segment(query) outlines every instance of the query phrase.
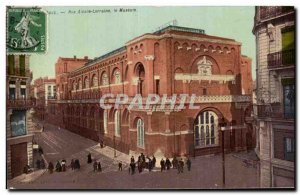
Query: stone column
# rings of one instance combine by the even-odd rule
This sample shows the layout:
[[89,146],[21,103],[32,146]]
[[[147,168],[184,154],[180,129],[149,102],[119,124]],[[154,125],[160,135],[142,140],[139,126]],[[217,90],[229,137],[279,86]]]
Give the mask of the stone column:
[[165,132],[168,133],[170,133],[170,112],[165,112],[166,119],[165,123],[166,121],[166,128]]
[[148,126],[148,132],[152,132],[152,127],[151,123],[152,119],[152,112],[147,112],[147,116]]
[[144,57],[146,61],[145,67],[144,65],[145,70],[145,74],[146,78],[145,78],[147,82],[146,85],[147,83],[147,89],[149,91],[145,93],[154,93],[154,89],[153,85],[154,81],[154,72],[153,68],[154,60],[154,56],[152,55],[147,55]]

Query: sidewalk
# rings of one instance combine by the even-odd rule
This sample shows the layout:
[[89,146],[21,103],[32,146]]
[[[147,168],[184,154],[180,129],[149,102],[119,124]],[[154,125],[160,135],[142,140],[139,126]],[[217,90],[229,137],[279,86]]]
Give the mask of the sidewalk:
[[[117,150],[114,152],[114,149],[108,146],[106,146],[102,148],[101,149],[100,144],[99,144],[95,146],[94,145],[93,150],[94,150],[103,155],[113,160],[118,162],[122,162],[124,164],[128,165],[130,161],[131,156],[128,155]],[[116,158],[114,155],[115,152],[116,154]]]
[[19,183],[30,183],[36,180],[41,176],[48,170],[46,169],[42,169],[40,170],[36,170],[28,174],[23,173],[23,174],[16,177],[12,179],[7,181],[8,186],[14,186]]

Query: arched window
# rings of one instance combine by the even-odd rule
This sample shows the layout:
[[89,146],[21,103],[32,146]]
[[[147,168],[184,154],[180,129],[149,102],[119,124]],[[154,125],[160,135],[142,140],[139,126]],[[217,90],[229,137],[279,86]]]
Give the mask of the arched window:
[[104,72],[101,77],[101,85],[108,85],[108,77],[106,73]]
[[195,146],[198,147],[205,147],[214,145],[218,143],[217,136],[218,132],[217,131],[217,125],[218,117],[214,112],[210,111],[206,111],[204,112],[199,114],[196,119],[194,126],[195,136]]
[[108,132],[108,127],[107,129],[108,123],[108,117],[107,110],[104,110],[103,116],[104,128],[104,133],[107,134]]
[[113,82],[116,84],[121,83],[121,75],[119,69],[116,69],[113,74]]
[[144,148],[144,123],[142,119],[138,119],[137,122],[137,146],[143,148]]
[[94,87],[98,86],[98,79],[96,75],[94,74],[92,77],[92,87]]
[[76,90],[76,82],[74,80],[73,85],[73,90]]
[[121,129],[120,122],[120,113],[117,109],[117,112],[116,110],[114,116],[115,130],[115,136],[119,136],[117,137],[121,136],[121,132],[119,131],[121,131],[120,127]]
[[82,82],[81,78],[78,82],[78,90],[81,90],[82,88]]
[[89,82],[88,77],[85,77],[84,82],[83,89],[89,88]]

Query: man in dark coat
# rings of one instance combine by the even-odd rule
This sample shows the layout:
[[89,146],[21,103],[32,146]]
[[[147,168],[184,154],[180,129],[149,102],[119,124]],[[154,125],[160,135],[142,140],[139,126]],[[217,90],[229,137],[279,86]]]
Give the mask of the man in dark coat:
[[165,171],[165,162],[163,158],[160,162],[161,168],[161,173],[164,169]]
[[177,169],[178,161],[176,157],[175,155],[172,161],[172,163],[173,169]]
[[56,167],[56,172],[61,172],[62,170],[62,169],[61,165],[59,161],[57,161],[56,165],[55,169]]
[[92,163],[92,159],[91,154],[90,152],[87,156],[88,160],[87,159],[87,163],[90,163],[88,164]]
[[192,170],[191,169],[191,161],[188,157],[187,159],[187,163],[186,161],[188,171]]
[[51,175],[53,172],[54,166],[52,162],[49,162],[48,167],[48,169]]
[[168,170],[169,170],[171,166],[171,163],[169,159],[167,157],[166,159],[166,164],[165,162],[167,169]]
[[97,167],[99,172],[102,172],[102,167],[100,161],[98,163],[98,167]]
[[156,164],[156,159],[154,155],[153,154],[152,163],[152,168],[155,168]]
[[80,163],[78,159],[76,159],[74,165],[75,165],[74,168],[76,169],[80,169]]
[[98,168],[98,164],[96,160],[94,160],[93,167],[93,171],[96,172]]
[[130,163],[131,172],[132,176],[135,172],[135,163],[133,162]]
[[118,165],[118,170],[121,171],[122,171],[122,162],[119,162]]
[[70,164],[71,170],[74,170],[75,168],[75,164],[74,159],[72,159]]

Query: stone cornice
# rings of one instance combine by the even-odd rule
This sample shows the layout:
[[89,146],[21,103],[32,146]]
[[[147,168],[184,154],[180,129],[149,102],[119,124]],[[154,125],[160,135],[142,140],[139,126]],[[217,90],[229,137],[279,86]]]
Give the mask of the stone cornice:
[[206,42],[223,44],[240,45],[241,45],[241,43],[236,41],[228,40],[223,40],[215,38],[214,38],[196,37],[184,35],[167,34],[159,35],[146,34],[130,41],[125,44],[127,46],[135,43],[145,39],[153,39],[157,40],[165,38],[169,38],[182,39],[195,41]]

